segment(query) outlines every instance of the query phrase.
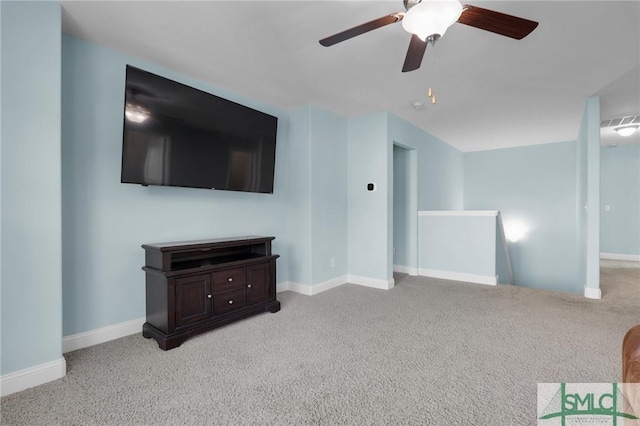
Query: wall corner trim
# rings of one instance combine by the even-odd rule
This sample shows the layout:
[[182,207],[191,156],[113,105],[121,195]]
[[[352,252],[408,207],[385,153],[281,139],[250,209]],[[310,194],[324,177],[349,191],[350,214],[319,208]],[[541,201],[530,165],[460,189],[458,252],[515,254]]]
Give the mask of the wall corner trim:
[[63,345],[63,353],[65,353],[88,347],[134,334],[141,333],[143,325],[147,319],[145,317],[131,320],[85,332],[63,337],[62,341]]
[[66,361],[64,356],[56,360],[24,369],[4,375],[0,379],[0,396],[4,397],[11,394],[52,381],[62,378],[66,375]]
[[601,299],[601,289],[597,288],[598,289],[595,288],[585,287],[584,294],[585,297],[591,299]]

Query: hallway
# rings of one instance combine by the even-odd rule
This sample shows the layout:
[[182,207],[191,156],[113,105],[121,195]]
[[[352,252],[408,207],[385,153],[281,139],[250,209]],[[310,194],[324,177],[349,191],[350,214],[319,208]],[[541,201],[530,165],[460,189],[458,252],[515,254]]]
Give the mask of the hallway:
[[617,300],[621,303],[627,304],[631,303],[637,305],[640,312],[640,262],[602,259],[600,262],[600,273],[602,298],[609,300]]

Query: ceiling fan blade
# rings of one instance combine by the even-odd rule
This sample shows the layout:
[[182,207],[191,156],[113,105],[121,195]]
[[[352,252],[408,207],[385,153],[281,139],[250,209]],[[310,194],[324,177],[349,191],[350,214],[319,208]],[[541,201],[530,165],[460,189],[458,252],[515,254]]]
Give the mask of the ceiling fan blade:
[[464,5],[462,13],[458,21],[460,23],[491,32],[516,39],[520,40],[528,35],[538,26],[538,22],[533,21],[470,5]]
[[327,47],[349,39],[362,34],[399,21],[404,17],[403,13],[398,12],[365,23],[330,36],[319,41],[320,44]]
[[407,72],[415,70],[419,68],[420,66],[427,47],[427,42],[422,40],[421,38],[414,34],[413,33],[411,39],[402,70],[402,72]]

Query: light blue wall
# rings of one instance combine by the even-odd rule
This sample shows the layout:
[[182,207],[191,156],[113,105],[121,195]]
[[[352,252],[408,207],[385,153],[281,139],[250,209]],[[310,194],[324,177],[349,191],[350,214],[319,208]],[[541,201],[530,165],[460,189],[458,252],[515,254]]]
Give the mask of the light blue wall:
[[[312,250],[311,254],[312,270],[311,283],[315,284],[348,274],[348,258],[347,250],[348,240],[347,149],[347,119],[312,106],[310,110],[310,161],[311,179],[309,191],[311,198],[311,217],[310,215]],[[331,267],[331,259],[335,261]]]
[[588,209],[587,232],[588,237],[587,250],[587,278],[586,287],[594,289],[599,289],[600,285],[600,262],[599,264],[600,252],[600,101],[599,97],[591,97],[587,99],[587,121],[588,157],[588,166],[587,170],[588,180],[587,190],[588,192]]
[[425,269],[479,275],[489,277],[496,277],[496,216],[436,215],[424,215],[419,217],[419,269]]
[[[389,250],[390,240],[387,230],[390,220],[388,212],[389,204],[388,195],[389,169],[389,152],[392,148],[387,139],[387,114],[383,112],[349,120],[348,128],[348,270],[351,275],[387,281],[392,275]],[[373,192],[367,191],[367,183],[375,183],[378,189]]]
[[[601,203],[600,252],[605,253],[635,255],[640,256],[640,144],[633,144],[629,145],[619,145],[615,147],[601,147]],[[610,205],[610,211],[603,210],[605,205]]]
[[461,210],[463,205],[463,185],[464,167],[463,154],[451,146],[399,117],[389,114],[389,137],[392,143],[397,143],[417,150],[418,156],[417,160],[418,168],[417,176],[418,184],[418,210]]
[[[290,164],[290,190],[286,214],[288,218],[287,223],[291,244],[289,252],[289,281],[298,284],[312,285],[346,275],[348,262],[347,245],[347,119],[312,106],[304,106],[288,112],[290,124],[289,133],[292,142],[289,156],[292,160]],[[330,265],[334,259],[334,267]]]
[[[450,146],[404,120],[385,112],[349,120],[349,159],[348,163],[349,191],[349,274],[383,280],[392,280],[393,250],[393,148],[395,144],[416,152],[415,157],[409,161],[410,167],[415,167],[416,182],[417,205],[409,207],[417,214],[417,209],[458,209],[462,207],[463,157],[461,153]],[[417,216],[415,222],[409,224],[409,234],[417,235]],[[365,187],[370,181],[377,184],[377,192],[368,192]],[[417,267],[417,257],[406,266]],[[412,244],[417,248],[417,242]]]
[[1,198],[2,209],[1,228],[2,237],[1,308],[1,375],[59,359],[62,355],[61,248],[60,91],[61,12],[58,2],[2,2],[0,4],[1,16],[1,89],[2,93]]
[[[288,119],[287,114],[277,109],[258,104],[196,80],[69,36],[63,36],[62,101],[62,140],[63,267],[64,335],[74,334],[145,316],[143,263],[145,254],[139,245],[146,243],[244,235],[275,235],[274,252],[283,255],[278,261],[278,282],[287,281],[291,241],[287,225],[290,196]],[[249,106],[279,117],[274,194],[262,194],[165,187],[147,187],[120,183],[123,104],[126,64],[130,64]]]
[[311,195],[310,186],[311,182],[310,111],[309,105],[288,111],[289,125],[289,137],[295,142],[290,145],[289,157],[297,160],[290,163],[288,204],[286,213],[287,230],[290,235],[294,236],[291,240],[291,247],[288,253],[289,257],[288,266],[288,279],[294,283],[308,284],[312,283],[311,274],[311,248],[312,244],[310,223],[311,211]]
[[[388,114],[388,145],[391,149],[395,143],[409,150],[404,152],[409,158],[409,188],[397,188],[409,197],[409,220],[407,225],[410,241],[398,240],[397,244],[404,246],[407,259],[406,263],[400,263],[396,260],[396,264],[418,269],[418,225],[417,210],[458,210],[462,208],[463,198],[463,154],[447,144],[412,124],[392,114]],[[393,193],[389,200],[391,210],[389,214],[393,214]],[[391,261],[393,247],[389,247],[389,264]],[[394,234],[393,229],[389,229],[390,236]],[[411,192],[415,192],[417,196],[411,197]]]
[[577,272],[578,282],[586,284],[587,262],[587,183],[588,179],[587,175],[588,165],[587,138],[587,110],[585,108],[578,133],[576,144],[576,230],[577,264]]
[[510,221],[522,221],[530,228],[525,237],[515,243],[508,243],[515,284],[525,286],[581,293],[583,284],[577,276],[576,195],[576,144],[572,142],[557,143],[470,153],[464,154],[464,209],[469,210],[500,210],[507,228]]
[[600,273],[599,259],[600,247],[600,129],[600,106],[599,97],[591,97],[586,100],[584,113],[579,132],[577,142],[579,151],[577,155],[578,161],[581,162],[577,192],[583,197],[584,206],[578,206],[581,216],[578,222],[580,234],[578,238],[580,245],[578,249],[580,268],[586,268],[583,283],[585,287],[592,289],[599,289]]

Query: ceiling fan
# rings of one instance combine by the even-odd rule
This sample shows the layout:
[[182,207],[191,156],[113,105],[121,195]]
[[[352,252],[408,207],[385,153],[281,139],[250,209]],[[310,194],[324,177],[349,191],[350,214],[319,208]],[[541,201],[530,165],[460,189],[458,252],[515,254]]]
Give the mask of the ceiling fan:
[[325,38],[319,41],[321,45],[327,47],[390,24],[402,21],[403,28],[412,35],[402,70],[402,73],[419,69],[428,44],[433,44],[442,37],[449,26],[456,22],[519,40],[527,36],[538,26],[538,22],[533,21],[470,5],[463,5],[457,0],[403,0],[406,12],[397,12],[365,23]]

